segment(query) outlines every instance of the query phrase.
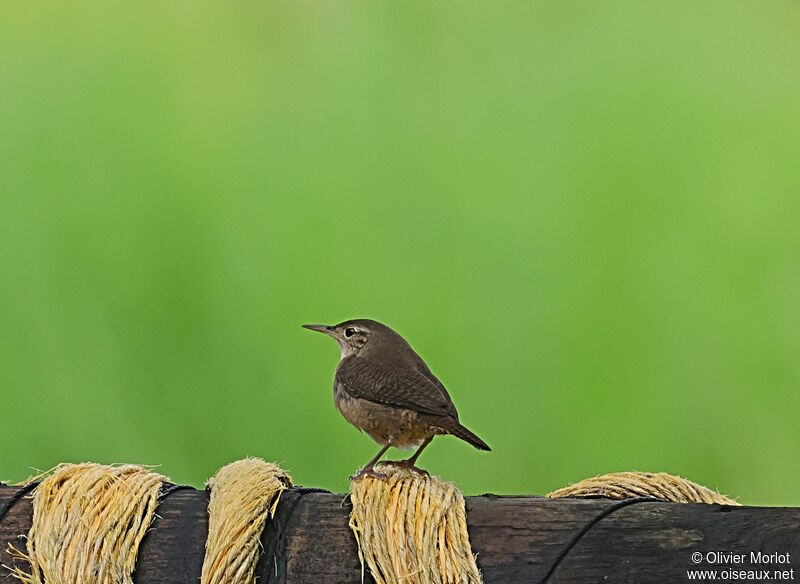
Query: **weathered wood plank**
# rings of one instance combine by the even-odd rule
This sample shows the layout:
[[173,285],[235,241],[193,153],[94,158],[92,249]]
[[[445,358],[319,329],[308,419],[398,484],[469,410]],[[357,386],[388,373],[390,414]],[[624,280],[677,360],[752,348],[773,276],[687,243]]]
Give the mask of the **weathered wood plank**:
[[[548,581],[561,583],[616,582],[654,583],[687,581],[686,570],[698,568],[724,569],[725,565],[693,564],[691,553],[714,551],[742,553],[749,557],[744,564],[729,566],[738,569],[797,569],[796,579],[800,580],[800,508],[721,507],[717,505],[688,505],[643,501],[619,508],[600,520],[572,547]],[[488,495],[466,499],[469,528],[473,548],[486,583],[539,582],[577,532],[610,505],[619,504],[608,500],[550,500],[539,497],[502,497]],[[351,584],[361,583],[361,571],[354,540],[348,526],[350,507],[344,495],[326,493],[290,491],[284,494],[274,521],[269,522],[261,539],[265,551],[258,565],[259,582]],[[204,491],[182,490],[170,494],[159,506],[157,519],[141,546],[135,579],[137,584],[164,583],[198,583],[207,531],[207,495]],[[7,552],[9,542],[21,548],[32,518],[31,500],[22,498],[0,521],[0,563],[11,566],[15,560]],[[749,554],[757,551],[790,553],[789,565],[750,565]],[[0,506],[12,496],[14,488],[0,488]]]

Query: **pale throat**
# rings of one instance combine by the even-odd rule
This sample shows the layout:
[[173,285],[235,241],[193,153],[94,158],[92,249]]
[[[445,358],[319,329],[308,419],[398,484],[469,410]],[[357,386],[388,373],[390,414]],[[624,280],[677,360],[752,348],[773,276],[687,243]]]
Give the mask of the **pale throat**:
[[339,345],[341,354],[340,355],[340,362],[349,356],[355,354],[358,350],[348,343],[344,343],[340,342]]

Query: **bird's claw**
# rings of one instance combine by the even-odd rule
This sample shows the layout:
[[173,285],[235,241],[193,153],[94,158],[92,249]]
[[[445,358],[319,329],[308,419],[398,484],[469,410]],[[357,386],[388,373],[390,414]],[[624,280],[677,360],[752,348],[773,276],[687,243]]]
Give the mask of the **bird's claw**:
[[377,465],[391,465],[400,467],[405,468],[411,471],[424,476],[430,477],[429,471],[418,467],[413,464],[408,460],[393,461],[389,460],[385,460],[377,463]]
[[376,471],[371,465],[370,467],[366,467],[360,470],[354,475],[350,476],[350,480],[358,480],[368,476],[381,480],[386,479],[387,475]]

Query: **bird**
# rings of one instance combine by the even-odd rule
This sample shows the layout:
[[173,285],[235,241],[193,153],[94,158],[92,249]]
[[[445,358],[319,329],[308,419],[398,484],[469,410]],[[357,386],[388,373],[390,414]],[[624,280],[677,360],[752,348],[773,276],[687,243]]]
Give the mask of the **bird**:
[[330,335],[339,345],[341,356],[334,375],[333,397],[336,407],[348,422],[374,439],[382,448],[352,479],[368,476],[386,478],[385,474],[374,469],[390,446],[402,449],[418,448],[410,458],[392,463],[419,473],[428,473],[416,466],[416,460],[436,435],[451,434],[480,450],[492,450],[483,440],[460,423],[456,408],[445,387],[403,337],[388,326],[372,319],[353,319],[334,325],[304,324],[304,328]]

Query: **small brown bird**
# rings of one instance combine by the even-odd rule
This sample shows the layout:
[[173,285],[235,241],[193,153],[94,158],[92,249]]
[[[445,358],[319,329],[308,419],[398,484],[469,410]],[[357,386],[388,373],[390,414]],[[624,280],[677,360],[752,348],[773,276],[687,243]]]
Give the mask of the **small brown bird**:
[[335,326],[319,325],[302,326],[332,336],[339,345],[342,354],[334,378],[334,401],[337,408],[349,422],[372,437],[382,448],[355,477],[367,474],[381,478],[386,477],[373,468],[389,447],[408,448],[419,446],[409,459],[396,463],[424,473],[415,464],[420,454],[436,435],[451,434],[482,450],[491,450],[487,444],[460,423],[455,406],[444,386],[429,369],[422,359],[399,334],[387,326],[370,319],[347,320]]

